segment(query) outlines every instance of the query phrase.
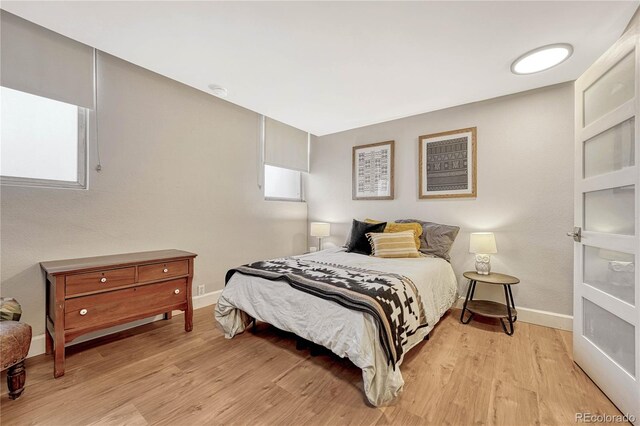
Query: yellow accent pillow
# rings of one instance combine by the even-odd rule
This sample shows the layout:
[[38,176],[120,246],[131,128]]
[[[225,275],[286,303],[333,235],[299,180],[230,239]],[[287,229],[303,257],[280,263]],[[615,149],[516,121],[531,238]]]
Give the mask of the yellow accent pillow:
[[406,230],[408,231],[396,232],[372,233],[366,233],[372,248],[372,256],[384,258],[417,258],[421,256],[414,243],[414,234],[413,230]]
[[[411,230],[414,232],[414,238],[417,251],[420,247],[420,237],[423,231],[421,224],[415,222],[407,223],[402,223],[388,222],[384,230],[385,233],[392,232],[401,232]],[[369,223],[380,223],[383,221],[379,221],[367,218],[364,222]]]

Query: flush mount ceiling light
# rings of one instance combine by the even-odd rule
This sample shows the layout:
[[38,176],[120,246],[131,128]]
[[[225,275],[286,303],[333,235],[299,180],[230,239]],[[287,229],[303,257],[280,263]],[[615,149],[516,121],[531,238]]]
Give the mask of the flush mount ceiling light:
[[558,65],[568,59],[573,54],[573,48],[570,44],[562,43],[557,44],[553,44],[541,47],[530,51],[521,56],[512,63],[511,70],[514,74],[530,74],[540,72],[551,68]]
[[227,89],[219,85],[213,84],[209,84],[208,86],[209,88],[215,96],[223,98],[227,97],[228,93]]

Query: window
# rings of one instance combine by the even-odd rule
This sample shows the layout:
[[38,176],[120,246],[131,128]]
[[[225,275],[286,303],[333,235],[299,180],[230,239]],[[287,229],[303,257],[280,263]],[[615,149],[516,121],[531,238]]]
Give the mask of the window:
[[77,106],[18,91],[0,86],[0,172],[2,184],[29,186],[80,188],[86,188],[86,133],[87,109]]
[[270,200],[304,201],[303,186],[303,174],[309,171],[309,151],[310,137],[309,133],[262,115],[261,126],[261,162],[264,192],[265,199]]
[[266,199],[279,200],[302,201],[302,173],[299,171],[267,165],[264,165],[264,190]]

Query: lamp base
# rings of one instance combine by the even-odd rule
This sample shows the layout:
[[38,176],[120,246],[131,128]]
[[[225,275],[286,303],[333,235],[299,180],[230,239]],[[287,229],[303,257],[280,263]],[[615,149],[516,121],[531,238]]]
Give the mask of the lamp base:
[[476,254],[475,258],[475,262],[476,272],[480,275],[489,275],[491,270],[490,259],[490,255],[486,254]]

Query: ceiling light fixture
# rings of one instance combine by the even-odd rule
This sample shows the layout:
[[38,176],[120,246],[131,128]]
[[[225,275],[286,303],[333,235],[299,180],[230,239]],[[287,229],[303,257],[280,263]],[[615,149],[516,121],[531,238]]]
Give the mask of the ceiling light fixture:
[[558,65],[566,60],[572,55],[573,51],[572,45],[564,43],[558,43],[544,46],[530,51],[521,56],[512,63],[511,70],[514,74],[530,74],[540,72],[551,68]]
[[228,93],[227,89],[221,86],[214,84],[209,84],[208,87],[212,92],[213,94],[214,95],[218,97],[223,98],[227,97]]

